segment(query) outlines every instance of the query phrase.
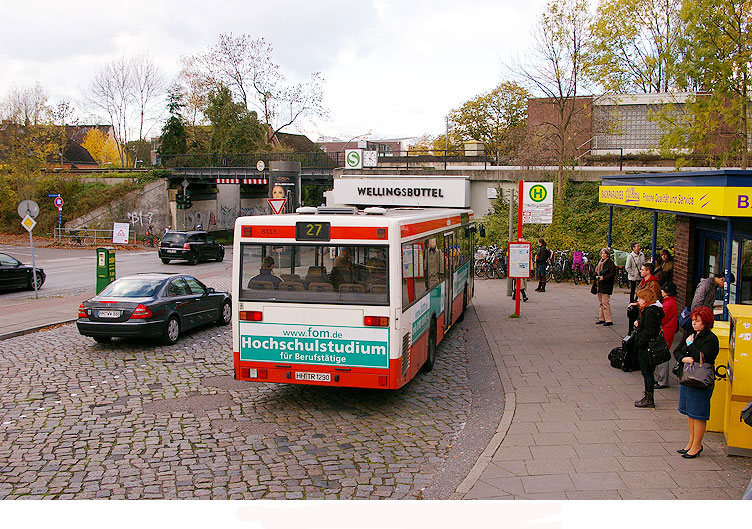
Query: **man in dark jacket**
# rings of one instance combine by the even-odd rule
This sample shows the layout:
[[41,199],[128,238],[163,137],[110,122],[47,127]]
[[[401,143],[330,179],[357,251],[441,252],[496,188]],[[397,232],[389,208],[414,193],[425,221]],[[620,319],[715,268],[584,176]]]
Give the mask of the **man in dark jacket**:
[[616,276],[616,267],[610,256],[612,251],[608,248],[601,249],[601,258],[595,269],[596,292],[599,304],[599,318],[596,324],[602,324],[605,326],[609,326],[613,325],[610,304],[610,298],[613,292],[614,281]]

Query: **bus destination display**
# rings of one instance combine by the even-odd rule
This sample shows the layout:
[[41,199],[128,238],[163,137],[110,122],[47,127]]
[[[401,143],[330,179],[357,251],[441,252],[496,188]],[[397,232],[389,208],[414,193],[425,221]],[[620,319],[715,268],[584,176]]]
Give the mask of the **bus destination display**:
[[296,222],[296,240],[301,241],[330,241],[330,223],[326,222]]

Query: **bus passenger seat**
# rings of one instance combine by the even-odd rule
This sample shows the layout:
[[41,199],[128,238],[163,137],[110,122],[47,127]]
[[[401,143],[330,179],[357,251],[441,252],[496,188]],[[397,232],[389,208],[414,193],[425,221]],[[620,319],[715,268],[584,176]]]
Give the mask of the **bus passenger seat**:
[[375,285],[377,286],[373,286],[369,289],[370,293],[384,293],[388,292],[386,286],[380,285]]
[[311,282],[324,282],[328,280],[328,277],[325,266],[310,266],[307,271],[306,277],[306,281]]
[[320,292],[333,291],[334,289],[333,285],[329,283],[314,282],[309,285],[309,291],[314,292]]
[[301,282],[301,277],[297,274],[290,274],[284,273],[279,275],[282,280],[286,282]]
[[287,281],[280,283],[279,288],[280,291],[300,291],[304,290],[303,285],[300,281]]
[[253,290],[274,290],[274,284],[269,281],[261,281],[258,280],[254,281],[250,281],[248,287]]
[[351,283],[344,283],[339,286],[339,293],[364,293],[365,291],[363,285]]

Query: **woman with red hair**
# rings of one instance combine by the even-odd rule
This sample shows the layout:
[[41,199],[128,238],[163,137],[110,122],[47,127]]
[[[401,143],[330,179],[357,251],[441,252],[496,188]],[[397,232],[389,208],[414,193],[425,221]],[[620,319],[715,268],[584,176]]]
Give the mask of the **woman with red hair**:
[[[711,331],[714,321],[713,311],[707,306],[700,306],[691,312],[691,322],[693,331],[673,354],[682,364],[692,364],[696,362],[702,362],[714,365],[719,349],[718,337]],[[697,388],[681,386],[680,390],[678,412],[688,416],[689,440],[683,449],[677,450],[684,458],[696,458],[703,449],[702,444],[706,426],[710,413],[710,401],[713,390],[712,386],[708,388]]]

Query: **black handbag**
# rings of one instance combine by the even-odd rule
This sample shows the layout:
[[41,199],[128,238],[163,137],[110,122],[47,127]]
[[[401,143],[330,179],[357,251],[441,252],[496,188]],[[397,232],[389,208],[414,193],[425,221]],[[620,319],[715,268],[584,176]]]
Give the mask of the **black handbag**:
[[672,368],[672,372],[676,377],[680,379],[683,369],[683,362],[677,360]]
[[651,366],[656,366],[665,362],[671,359],[671,354],[662,331],[660,331],[657,337],[650,340],[648,344],[647,353],[647,358]]
[[690,364],[686,363],[683,367],[681,376],[679,381],[682,386],[702,389],[714,387],[715,377],[715,370],[713,365],[704,362],[704,356],[701,351],[700,355],[701,361]]
[[596,295],[597,295],[598,291],[597,280],[594,280],[591,287],[591,294]]

